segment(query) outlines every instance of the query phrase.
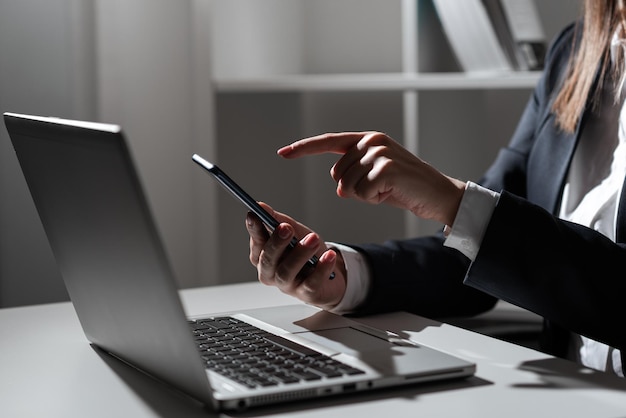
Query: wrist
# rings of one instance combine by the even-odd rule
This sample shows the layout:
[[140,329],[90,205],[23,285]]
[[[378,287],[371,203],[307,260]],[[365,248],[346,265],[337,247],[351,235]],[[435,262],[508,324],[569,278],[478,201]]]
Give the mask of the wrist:
[[467,186],[467,183],[457,179],[449,178],[451,186],[447,201],[446,207],[444,211],[443,216],[442,223],[449,228],[449,227],[453,225]]

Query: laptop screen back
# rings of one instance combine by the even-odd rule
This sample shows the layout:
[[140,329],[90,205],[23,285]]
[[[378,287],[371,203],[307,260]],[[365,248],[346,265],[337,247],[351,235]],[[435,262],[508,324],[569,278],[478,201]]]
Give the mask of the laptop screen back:
[[92,343],[176,386],[183,388],[203,401],[211,401],[207,377],[192,339],[169,265],[122,132],[117,125],[89,124],[58,119],[5,114],[5,122],[21,167],[68,291],[86,335]]

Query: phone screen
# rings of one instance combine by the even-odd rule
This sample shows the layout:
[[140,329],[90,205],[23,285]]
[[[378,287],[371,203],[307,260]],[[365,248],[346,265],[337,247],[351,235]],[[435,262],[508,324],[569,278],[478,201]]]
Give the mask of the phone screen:
[[[222,170],[219,167],[203,158],[197,154],[192,155],[192,160],[202,167],[207,171],[227,190],[237,199],[243,203],[250,210],[258,216],[271,232],[280,224],[279,222],[264,209],[244,190]],[[307,262],[303,269],[315,267],[318,261],[318,257],[314,255]],[[296,246],[299,240],[294,236],[289,244],[291,248]],[[329,279],[333,279],[335,275],[332,273]]]

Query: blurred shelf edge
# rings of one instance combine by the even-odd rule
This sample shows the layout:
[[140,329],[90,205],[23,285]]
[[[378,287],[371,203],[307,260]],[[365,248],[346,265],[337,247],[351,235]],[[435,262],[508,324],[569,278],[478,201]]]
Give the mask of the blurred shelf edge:
[[291,92],[356,91],[360,92],[375,91],[409,91],[442,90],[501,89],[533,89],[540,76],[540,72],[513,71],[507,72],[465,73],[460,72],[438,73],[382,73],[282,75],[242,78],[233,78],[221,77],[213,80],[216,91],[220,93],[254,93]]

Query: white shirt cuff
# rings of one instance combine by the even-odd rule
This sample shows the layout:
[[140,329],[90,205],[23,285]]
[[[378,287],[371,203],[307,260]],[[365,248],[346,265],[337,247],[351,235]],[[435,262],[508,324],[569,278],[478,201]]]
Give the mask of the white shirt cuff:
[[341,252],[345,264],[346,274],[346,290],[344,296],[340,302],[330,311],[337,314],[346,314],[354,311],[365,299],[368,293],[371,279],[371,275],[368,264],[362,254],[350,247],[342,244],[332,243],[327,243],[328,246]]
[[468,257],[472,262],[475,259],[481,244],[486,229],[496,205],[500,194],[490,190],[472,182],[467,182],[466,188],[453,224],[445,240],[444,245],[458,250]]

